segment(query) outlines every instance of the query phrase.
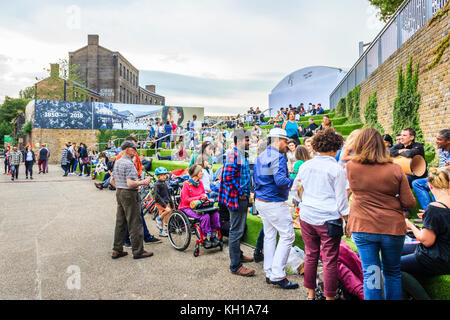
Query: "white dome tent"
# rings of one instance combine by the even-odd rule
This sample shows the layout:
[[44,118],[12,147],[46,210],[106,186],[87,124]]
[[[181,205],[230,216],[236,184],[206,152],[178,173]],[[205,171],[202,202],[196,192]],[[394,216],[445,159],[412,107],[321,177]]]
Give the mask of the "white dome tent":
[[329,97],[331,93],[345,76],[347,72],[342,69],[322,66],[311,66],[295,71],[287,76],[273,89],[269,95],[270,116],[274,116],[281,107],[287,108],[290,104],[294,107],[299,106],[302,102],[305,107],[310,103],[317,105],[320,103],[325,110],[330,109],[329,101]]

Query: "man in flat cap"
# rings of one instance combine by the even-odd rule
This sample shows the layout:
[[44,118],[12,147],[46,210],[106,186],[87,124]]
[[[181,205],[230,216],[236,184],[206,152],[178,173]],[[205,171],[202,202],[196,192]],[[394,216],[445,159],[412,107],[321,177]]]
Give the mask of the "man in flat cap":
[[129,231],[131,240],[133,257],[135,259],[147,258],[153,255],[153,253],[145,251],[143,243],[144,238],[142,219],[140,215],[138,187],[150,184],[150,178],[139,181],[137,171],[132,160],[136,152],[137,146],[134,142],[126,140],[122,145],[123,155],[115,164],[110,183],[116,188],[117,211],[113,253],[111,258],[115,259],[128,255],[123,249],[124,242],[127,226]]

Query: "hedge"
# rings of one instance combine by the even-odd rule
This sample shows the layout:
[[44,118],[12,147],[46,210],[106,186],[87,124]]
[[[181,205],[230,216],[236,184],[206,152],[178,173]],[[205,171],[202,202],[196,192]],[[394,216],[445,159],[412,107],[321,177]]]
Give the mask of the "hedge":
[[340,133],[344,136],[348,136],[351,132],[357,129],[359,129],[363,127],[363,123],[355,123],[357,124],[344,125],[340,125],[334,126],[335,130]]

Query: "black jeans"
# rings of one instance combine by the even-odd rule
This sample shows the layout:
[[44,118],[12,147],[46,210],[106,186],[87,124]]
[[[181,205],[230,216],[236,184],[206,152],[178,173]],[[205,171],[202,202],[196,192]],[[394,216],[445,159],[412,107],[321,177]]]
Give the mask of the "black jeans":
[[25,161],[26,177],[28,177],[28,172],[30,175],[31,178],[33,174],[33,172],[32,171],[34,163],[33,161]]
[[240,242],[244,234],[248,209],[248,200],[243,200],[239,199],[239,205],[238,210],[234,211],[228,209],[230,213],[230,222],[229,239],[229,243],[230,267],[231,272],[236,272],[242,266],[241,259],[243,253],[240,249]]
[[11,165],[12,173],[12,179],[18,179],[19,169],[19,165]]

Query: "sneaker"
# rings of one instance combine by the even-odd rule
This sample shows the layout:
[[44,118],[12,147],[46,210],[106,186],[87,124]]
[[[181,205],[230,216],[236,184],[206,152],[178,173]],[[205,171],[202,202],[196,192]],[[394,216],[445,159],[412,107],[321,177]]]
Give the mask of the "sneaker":
[[164,230],[160,230],[159,235],[161,237],[168,237],[168,235]]
[[244,266],[241,266],[241,268],[234,272],[231,273],[234,274],[247,277],[252,276],[255,274],[255,270],[249,269]]
[[255,262],[259,262],[264,261],[264,254],[259,250],[255,250],[254,253],[254,260]]
[[30,177],[31,180],[33,180],[33,177]]
[[101,183],[95,183],[96,188],[97,188],[101,190],[103,189],[103,184]]
[[131,248],[132,248],[131,242],[125,242],[124,245],[124,247]]
[[26,179],[28,179],[28,176],[26,176]]
[[210,240],[208,239],[204,239],[203,245],[205,249],[209,249],[212,248],[212,244]]
[[156,238],[157,237],[152,236],[149,240],[144,240],[145,243],[154,243],[161,242],[161,240]]
[[299,287],[298,283],[294,282],[290,282],[287,278],[285,278],[279,281],[270,281],[274,284],[278,285],[284,289],[296,289]]
[[215,237],[211,239],[212,245],[212,247],[216,247],[220,245],[220,240],[216,237]]

